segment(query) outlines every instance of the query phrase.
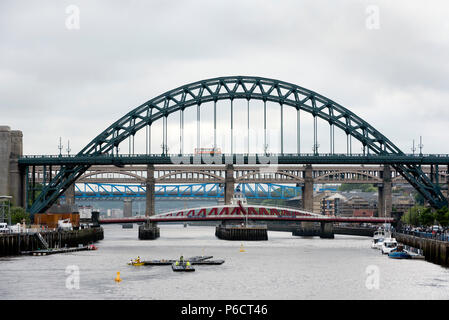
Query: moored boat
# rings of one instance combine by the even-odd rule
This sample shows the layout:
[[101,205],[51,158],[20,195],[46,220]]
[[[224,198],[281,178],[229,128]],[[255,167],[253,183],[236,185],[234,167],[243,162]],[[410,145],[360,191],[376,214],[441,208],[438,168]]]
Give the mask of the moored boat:
[[404,250],[402,245],[398,245],[396,249],[391,250],[388,254],[388,255],[390,258],[399,259],[412,259],[412,255],[408,253],[408,252]]
[[381,250],[382,254],[387,254],[397,249],[398,245],[398,244],[395,238],[388,237],[390,238],[385,238],[382,244]]
[[388,252],[388,257],[396,259],[412,259],[412,257],[408,252],[404,251],[393,251],[389,253]]
[[386,236],[386,234],[385,229],[381,228],[380,228],[374,232],[373,238],[371,246],[374,249],[381,249],[383,241]]

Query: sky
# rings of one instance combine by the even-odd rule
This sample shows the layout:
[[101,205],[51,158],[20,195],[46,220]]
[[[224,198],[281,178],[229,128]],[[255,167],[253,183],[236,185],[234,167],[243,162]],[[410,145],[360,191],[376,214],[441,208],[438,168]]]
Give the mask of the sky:
[[[65,150],[69,141],[72,154],[78,152],[109,125],[142,103],[162,93],[191,82],[220,76],[247,75],[266,77],[290,82],[322,94],[349,109],[372,125],[406,153],[411,153],[413,139],[416,147],[422,135],[424,153],[449,153],[448,135],[449,119],[449,3],[445,1],[354,1],[297,1],[230,0],[206,1],[4,1],[0,1],[0,124],[24,132],[24,154],[57,154],[60,136]],[[185,117],[186,149],[195,146],[196,117],[193,108]],[[210,146],[212,117],[205,112],[202,116],[201,146]],[[179,149],[179,120],[174,116],[169,120],[171,151]],[[304,114],[302,152],[311,152],[313,134]],[[294,150],[296,135],[292,116],[287,113],[288,128],[285,137],[288,150]],[[246,107],[244,102],[237,107],[237,134],[244,138]],[[259,141],[254,150],[260,147],[260,106],[251,107],[258,126],[250,137]],[[320,123],[319,142],[324,153],[328,148],[328,128]],[[152,136],[152,150],[160,150],[161,132],[155,125]],[[220,110],[221,130],[225,135],[228,109],[224,103]],[[270,106],[270,120],[277,124],[279,117],[278,107]],[[344,139],[337,143],[336,151],[345,151]],[[146,149],[139,143],[137,152]]]

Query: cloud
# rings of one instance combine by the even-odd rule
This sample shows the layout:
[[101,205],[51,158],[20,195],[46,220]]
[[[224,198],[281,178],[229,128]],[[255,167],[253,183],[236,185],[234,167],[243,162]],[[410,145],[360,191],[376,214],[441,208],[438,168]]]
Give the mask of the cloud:
[[[81,1],[45,1],[26,3],[2,0],[0,14],[0,106],[1,124],[24,131],[24,153],[37,154],[56,153],[59,136],[69,140],[75,153],[113,122],[138,105],[168,90],[197,80],[226,75],[255,75],[284,80],[318,92],[345,106],[372,124],[407,153],[412,141],[423,134],[426,152],[449,153],[445,139],[448,120],[447,102],[449,77],[448,47],[449,25],[447,21],[449,6],[445,1],[435,1],[429,4],[416,1],[281,1],[196,1],[182,2],[160,1],[103,2]],[[80,8],[80,30],[68,30],[64,24],[68,15],[65,10],[69,4]],[[379,29],[371,30],[366,27],[368,4],[379,7]],[[323,146],[328,135],[326,131],[319,134]],[[311,144],[304,131],[305,146]],[[287,140],[290,147],[295,145],[295,140]],[[398,124],[409,124],[399,131]],[[193,122],[189,127],[197,128]]]

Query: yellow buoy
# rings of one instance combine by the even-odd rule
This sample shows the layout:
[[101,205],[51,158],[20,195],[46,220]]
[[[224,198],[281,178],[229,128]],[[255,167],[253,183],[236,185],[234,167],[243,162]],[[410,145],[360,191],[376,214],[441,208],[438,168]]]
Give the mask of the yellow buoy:
[[117,282],[123,281],[122,280],[120,277],[120,272],[117,272],[117,275],[115,279],[113,279]]
[[241,243],[240,252],[245,252],[245,250],[243,246],[243,243]]

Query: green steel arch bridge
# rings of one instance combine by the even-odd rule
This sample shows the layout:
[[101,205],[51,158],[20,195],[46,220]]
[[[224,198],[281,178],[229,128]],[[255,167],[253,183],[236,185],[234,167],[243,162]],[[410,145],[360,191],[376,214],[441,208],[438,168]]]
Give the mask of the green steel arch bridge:
[[[249,76],[229,76],[197,81],[166,92],[138,106],[109,126],[83,148],[78,154],[70,156],[54,155],[24,156],[18,159],[26,177],[27,202],[32,204],[26,208],[32,214],[44,212],[80,177],[93,165],[109,165],[122,166],[136,164],[172,164],[181,165],[240,164],[270,165],[297,164],[382,164],[391,166],[398,172],[435,208],[447,206],[448,202],[434,179],[423,172],[421,165],[431,164],[437,178],[439,165],[449,165],[449,155],[441,154],[405,154],[386,137],[367,122],[348,109],[320,94],[293,84],[278,80]],[[217,140],[217,108],[230,108],[230,150],[226,153],[219,151]],[[235,122],[242,113],[236,115],[234,104],[238,100],[247,101],[247,119],[246,152],[238,151],[235,142]],[[184,151],[185,139],[184,112],[196,108],[197,117],[196,148],[200,152],[188,153]],[[271,125],[273,121],[271,116],[267,113],[267,104],[279,105],[280,116],[279,127],[280,150],[270,153],[267,123]],[[204,152],[201,145],[202,119],[203,106],[213,104],[213,147]],[[250,132],[251,114],[263,115],[263,152],[251,153]],[[301,116],[305,113],[311,115],[313,120],[313,153],[301,153]],[[179,114],[179,151],[169,153],[168,117]],[[318,120],[323,121],[329,126],[329,152],[319,153]],[[162,130],[161,153],[152,152],[151,138],[152,126],[162,122]],[[48,168],[50,175],[37,196],[35,180],[35,166]],[[342,130],[346,137],[346,153],[335,153],[335,128]],[[135,154],[136,136],[140,131],[145,133],[145,154]],[[294,127],[284,128],[285,116],[288,107],[296,113],[296,123]],[[296,152],[286,152],[285,145],[286,137],[291,138],[296,137]],[[361,153],[353,153],[353,139],[361,145]],[[258,100],[262,101],[256,108],[250,108],[250,102]],[[52,166],[58,166],[59,170],[56,175],[51,176]],[[123,153],[128,148],[128,154]]]

